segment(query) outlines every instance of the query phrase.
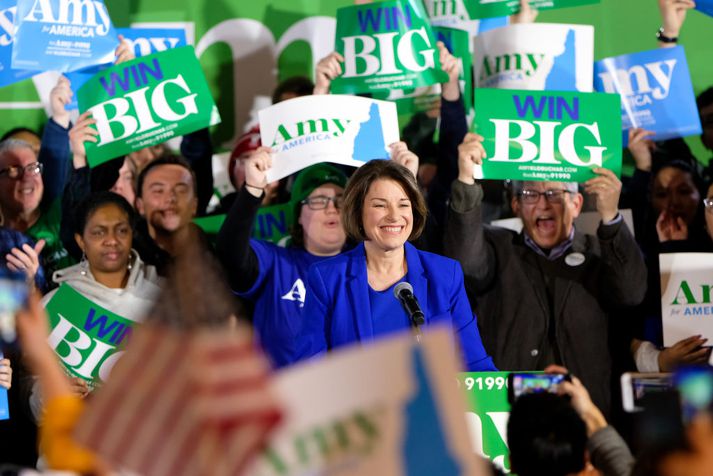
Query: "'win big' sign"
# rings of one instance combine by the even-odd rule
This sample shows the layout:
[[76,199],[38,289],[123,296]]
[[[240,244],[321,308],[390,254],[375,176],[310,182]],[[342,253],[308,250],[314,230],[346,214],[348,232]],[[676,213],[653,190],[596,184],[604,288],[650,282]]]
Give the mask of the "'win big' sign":
[[91,387],[106,380],[112,368],[123,352],[118,349],[124,345],[130,336],[135,323],[98,306],[83,296],[67,284],[62,284],[46,306],[49,317],[51,330],[48,339],[49,345],[57,354],[69,374],[87,380]]
[[417,88],[447,81],[447,75],[440,68],[436,43],[421,0],[398,0],[342,8],[337,11],[337,30],[335,50],[344,56],[343,74],[332,82],[332,93],[366,93],[380,90]]
[[85,142],[90,167],[111,159],[209,126],[219,122],[218,112],[192,46],[188,46],[158,53],[120,64],[99,73],[82,86],[77,93],[80,111],[91,110],[99,133],[97,144]]
[[620,100],[618,95],[590,93],[544,92],[485,89],[475,89],[476,116],[475,125],[477,133],[483,136],[486,155],[482,167],[476,167],[475,178],[582,182],[594,177],[590,169],[597,167],[608,168],[620,176],[621,168],[621,125],[619,112]]

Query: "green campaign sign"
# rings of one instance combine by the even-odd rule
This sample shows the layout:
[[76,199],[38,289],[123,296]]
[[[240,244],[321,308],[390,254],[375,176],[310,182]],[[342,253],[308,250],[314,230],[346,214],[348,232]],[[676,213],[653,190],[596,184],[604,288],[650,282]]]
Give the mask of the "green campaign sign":
[[[464,0],[465,6],[471,19],[478,19],[507,16],[517,13],[520,9],[520,0]],[[530,0],[529,2],[532,7],[538,10],[546,10],[580,6],[599,3],[600,0]]]
[[509,372],[473,372],[459,374],[458,381],[460,388],[465,391],[468,409],[466,416],[475,451],[490,460],[504,471],[509,473],[509,452],[506,439],[507,431],[507,425],[510,409],[507,393],[508,376]]
[[[294,205],[291,201],[287,203],[261,207],[258,211],[252,234],[252,238],[268,241],[281,246],[286,245],[287,239],[291,236],[290,231],[294,221]],[[226,214],[195,218],[193,222],[209,235],[217,235],[225,220]]]
[[64,282],[46,305],[51,330],[48,339],[48,343],[58,356],[70,375],[80,377],[88,382],[91,388],[106,380],[111,369],[123,352],[118,348],[128,340],[135,322],[124,318],[105,309],[92,302]]
[[95,166],[109,160],[221,122],[217,110],[200,65],[191,46],[186,46],[138,58],[112,67],[95,75],[77,91],[80,112],[91,110],[99,133],[97,143],[85,142],[89,166]]
[[440,27],[432,27],[437,40],[443,42],[446,47],[449,51],[459,62],[461,66],[459,80],[466,111],[466,115],[470,116],[473,109],[473,96],[472,55],[470,49],[470,35],[468,31],[456,28]]
[[332,93],[358,94],[397,89],[414,89],[447,81],[447,74],[440,69],[436,44],[422,0],[397,0],[342,8],[337,11],[337,26],[335,50],[344,56],[343,74],[332,82],[331,89]]
[[476,114],[474,131],[483,136],[486,155],[482,166],[476,167],[475,178],[583,182],[595,176],[591,168],[602,167],[612,170],[619,177],[621,173],[622,155],[621,117],[619,112],[621,101],[619,96],[614,94],[509,90],[493,89],[475,89]]

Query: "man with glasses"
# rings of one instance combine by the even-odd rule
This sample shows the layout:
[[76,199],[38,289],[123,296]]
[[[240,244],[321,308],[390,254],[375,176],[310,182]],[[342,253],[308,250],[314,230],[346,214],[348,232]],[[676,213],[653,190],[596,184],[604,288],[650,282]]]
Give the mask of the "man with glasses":
[[617,210],[621,183],[611,171],[598,168],[592,169],[597,176],[584,184],[585,191],[594,195],[602,221],[595,237],[578,233],[573,224],[582,209],[583,198],[575,184],[555,182],[522,182],[513,184],[512,208],[524,225],[521,233],[483,225],[481,218],[482,187],[473,180],[473,165],[482,163],[485,153],[479,135],[469,134],[459,148],[459,176],[453,184],[449,215],[446,224],[445,249],[447,255],[459,260],[463,266],[467,291],[477,310],[484,345],[497,367],[504,370],[541,370],[552,364],[567,366],[590,389],[594,403],[606,413],[610,399],[611,358],[608,348],[608,316],[615,310],[640,303],[646,291],[646,267],[636,243]]
[[271,148],[259,147],[244,161],[245,179],[220,231],[217,242],[218,253],[226,268],[232,289],[239,295],[254,304],[253,325],[260,343],[277,368],[293,362],[296,335],[300,329],[302,312],[306,296],[306,271],[312,264],[339,254],[347,241],[340,217],[339,206],[347,178],[339,169],[327,164],[318,164],[302,170],[297,176],[291,190],[291,203],[294,208],[295,222],[291,231],[291,243],[286,249],[268,242],[250,238],[267,185],[266,174],[272,165]]
[[[51,276],[53,271],[71,265],[71,261],[59,238],[59,230],[61,218],[61,206],[57,191],[61,191],[61,185],[52,193],[47,193],[43,179],[44,164],[40,162],[32,146],[24,141],[9,139],[0,143],[0,208],[3,226],[22,232],[39,244],[33,250],[41,253],[44,268],[47,276]],[[24,259],[34,259],[34,257],[17,255]],[[22,262],[17,261],[17,267],[23,266]],[[44,239],[44,248],[39,241]],[[61,168],[53,172],[65,170]]]

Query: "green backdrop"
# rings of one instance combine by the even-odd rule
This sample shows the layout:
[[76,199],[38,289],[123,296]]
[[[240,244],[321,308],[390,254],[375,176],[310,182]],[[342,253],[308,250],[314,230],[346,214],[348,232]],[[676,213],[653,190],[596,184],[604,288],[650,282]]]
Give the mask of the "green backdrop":
[[[203,40],[203,49],[198,48],[201,62],[224,121],[214,129],[215,142],[228,147],[249,118],[253,97],[257,95],[269,96],[278,79],[296,74],[311,75],[314,57],[334,46],[315,32],[328,30],[337,8],[353,4],[352,0],[193,0],[186,2],[171,0],[105,0],[116,26],[127,26],[132,22],[193,22],[196,47]],[[540,13],[538,22],[583,23],[595,25],[595,59],[655,48],[657,44],[654,35],[660,24],[656,0],[602,0],[601,4]],[[691,10],[681,35],[681,44],[685,47],[696,94],[713,83],[713,18]],[[0,108],[4,117],[0,133],[18,125],[39,126],[45,119],[45,112],[38,104],[39,98],[31,79],[0,90]],[[697,136],[687,139],[699,159],[707,161],[710,154],[704,151]]]

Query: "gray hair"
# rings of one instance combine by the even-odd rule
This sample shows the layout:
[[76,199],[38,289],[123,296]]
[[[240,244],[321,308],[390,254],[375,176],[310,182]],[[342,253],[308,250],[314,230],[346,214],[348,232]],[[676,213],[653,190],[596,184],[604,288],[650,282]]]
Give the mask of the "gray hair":
[[0,142],[0,157],[4,156],[7,153],[17,149],[21,149],[25,148],[31,151],[35,154],[35,152],[31,145],[27,142],[23,140],[10,138]]
[[[524,189],[526,184],[533,183],[533,181],[521,181],[511,180],[510,184],[512,195],[516,197],[519,196]],[[572,193],[575,194],[579,192],[579,187],[578,183],[574,182],[553,182],[555,183],[559,183],[563,185],[565,190],[567,190]]]

